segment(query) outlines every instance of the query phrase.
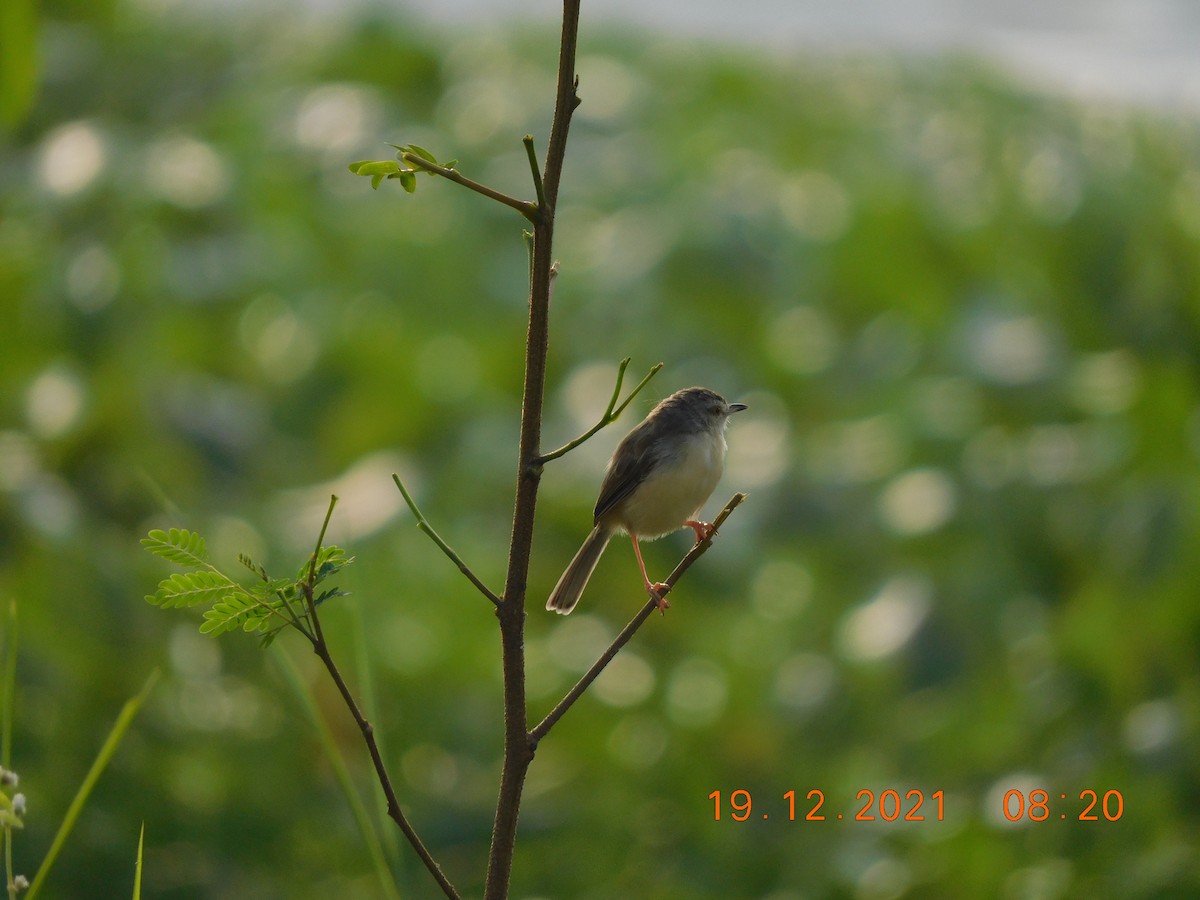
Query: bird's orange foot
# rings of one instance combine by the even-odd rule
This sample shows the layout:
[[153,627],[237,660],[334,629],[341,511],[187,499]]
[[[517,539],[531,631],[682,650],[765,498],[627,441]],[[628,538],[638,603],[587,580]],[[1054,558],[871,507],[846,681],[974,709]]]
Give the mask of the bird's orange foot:
[[647,591],[654,599],[660,614],[665,615],[665,611],[670,608],[670,604],[663,595],[664,592],[670,590],[671,586],[664,582],[660,582],[652,584],[647,584]]
[[688,520],[683,523],[686,527],[690,527],[694,532],[696,537],[696,542],[700,543],[711,537],[715,530],[711,524],[700,521],[692,520]]

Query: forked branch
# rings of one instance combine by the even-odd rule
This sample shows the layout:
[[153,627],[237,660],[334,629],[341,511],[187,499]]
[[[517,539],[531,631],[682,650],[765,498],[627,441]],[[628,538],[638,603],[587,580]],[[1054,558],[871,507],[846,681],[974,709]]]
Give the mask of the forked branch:
[[537,459],[540,464],[559,458],[585,442],[605,427],[615,421],[629,404],[663,366],[662,362],[656,364],[621,403],[617,406],[625,372],[631,360],[628,356],[620,362],[615,386],[607,407],[597,423],[585,433],[555,450],[542,455]]
[[[657,600],[651,598],[618,635],[593,665],[554,708],[529,734],[531,744],[535,747],[590,686],[659,606]],[[665,597],[684,574],[709,548],[720,527],[729,516],[746,498],[746,494],[739,492],[734,495],[714,520],[708,535],[705,539],[696,543],[675,568],[665,581],[667,588],[660,591],[660,595]]]

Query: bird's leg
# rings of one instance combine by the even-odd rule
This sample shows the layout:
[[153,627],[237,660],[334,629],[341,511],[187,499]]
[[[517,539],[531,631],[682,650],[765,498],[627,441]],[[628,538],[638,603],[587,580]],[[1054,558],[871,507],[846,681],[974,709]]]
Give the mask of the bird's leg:
[[703,521],[693,520],[686,520],[683,525],[690,528],[695,532],[696,538],[696,542],[700,543],[712,536],[714,529],[712,525]]
[[653,597],[660,612],[664,614],[666,609],[670,607],[669,603],[661,593],[670,589],[670,585],[663,582],[651,582],[647,574],[646,568],[641,554],[637,535],[630,533],[637,560],[643,577],[646,590]]

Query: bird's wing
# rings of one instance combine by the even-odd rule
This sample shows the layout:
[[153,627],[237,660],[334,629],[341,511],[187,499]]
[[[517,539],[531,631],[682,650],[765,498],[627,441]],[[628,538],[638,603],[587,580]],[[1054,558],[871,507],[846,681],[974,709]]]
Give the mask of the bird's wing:
[[594,512],[594,522],[597,522],[637,488],[659,464],[660,458],[650,429],[639,426],[626,436],[616,450],[601,486]]

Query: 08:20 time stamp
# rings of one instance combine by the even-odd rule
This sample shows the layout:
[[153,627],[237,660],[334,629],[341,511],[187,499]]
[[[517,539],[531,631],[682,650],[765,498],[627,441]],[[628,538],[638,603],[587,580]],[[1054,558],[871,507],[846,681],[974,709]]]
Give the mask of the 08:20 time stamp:
[[[1108,790],[1102,793],[1091,789],[1080,790],[1076,806],[1064,792],[1058,796],[1066,804],[1061,807],[1052,807],[1052,795],[1042,788],[1024,792],[1013,788],[1003,795],[1002,815],[1009,822],[1042,822],[1050,819],[1117,822],[1124,814],[1124,800],[1120,790]],[[867,788],[857,792],[856,801],[862,804],[850,821],[945,821],[945,791],[937,790],[930,793],[928,809],[924,790],[912,789],[904,793],[894,789],[886,789],[878,793]],[[823,810],[827,798],[821,789],[812,789],[799,801],[796,790],[789,790],[781,796],[786,805],[761,811],[761,819],[769,819],[773,811],[790,821],[796,821],[798,817],[804,821],[817,822],[844,818],[842,813],[827,815]],[[726,792],[715,790],[707,796],[713,803],[714,822],[726,817],[743,823],[758,815],[751,792],[744,788]]]

